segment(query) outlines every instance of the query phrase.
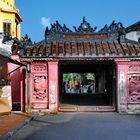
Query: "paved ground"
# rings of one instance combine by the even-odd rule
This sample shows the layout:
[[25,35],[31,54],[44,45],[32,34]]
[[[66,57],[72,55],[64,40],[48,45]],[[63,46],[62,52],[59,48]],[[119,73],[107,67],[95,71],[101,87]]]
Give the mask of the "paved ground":
[[132,115],[121,115],[117,113],[62,113],[58,115],[41,116],[37,116],[30,122],[16,133],[10,140],[140,140],[140,116]]
[[6,139],[19,129],[29,121],[31,117],[32,116],[21,113],[9,113],[11,114],[1,115],[0,118],[0,140]]

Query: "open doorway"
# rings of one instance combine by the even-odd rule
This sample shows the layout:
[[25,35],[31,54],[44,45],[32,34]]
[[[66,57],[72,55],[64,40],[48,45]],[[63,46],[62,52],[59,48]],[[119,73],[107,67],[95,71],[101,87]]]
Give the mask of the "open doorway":
[[60,75],[59,76],[59,103],[65,105],[88,106],[115,106],[115,102],[116,82],[116,78],[115,66],[114,61],[109,60],[105,61],[106,60],[102,61],[60,61],[59,66],[59,71]]

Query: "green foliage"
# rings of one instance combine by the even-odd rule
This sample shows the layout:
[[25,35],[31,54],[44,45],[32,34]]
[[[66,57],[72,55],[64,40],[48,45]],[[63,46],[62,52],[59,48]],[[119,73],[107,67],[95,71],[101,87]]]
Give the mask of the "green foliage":
[[63,74],[63,80],[64,82],[74,79],[80,80],[81,79],[81,75],[78,73],[66,73],[68,74]]
[[[92,73],[83,73],[85,74],[79,73],[66,73],[64,74],[63,75],[63,82],[66,82],[70,80],[77,79],[75,80],[80,80],[84,78],[85,79],[86,78],[88,80],[94,80],[95,79],[95,75]],[[83,76],[84,76],[84,77],[83,78]]]
[[88,81],[89,80],[94,80],[95,79],[95,75],[92,73],[87,73],[86,77]]

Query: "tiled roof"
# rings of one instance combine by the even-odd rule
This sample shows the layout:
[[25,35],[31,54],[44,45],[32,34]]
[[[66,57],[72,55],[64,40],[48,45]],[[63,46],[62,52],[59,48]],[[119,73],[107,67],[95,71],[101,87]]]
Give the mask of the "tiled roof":
[[57,21],[53,24],[51,24],[51,28],[46,27],[45,34],[45,40],[38,43],[32,44],[31,40],[29,39],[27,35],[18,43],[16,43],[12,47],[12,53],[15,54],[19,54],[21,58],[30,59],[32,58],[36,60],[49,59],[57,58],[61,59],[78,58],[78,59],[85,58],[90,59],[95,58],[138,58],[139,60],[140,54],[140,44],[137,42],[132,41],[125,38],[125,34],[126,34],[125,28],[121,22],[116,23],[114,20],[110,25],[106,25],[100,30],[96,32],[96,27],[92,28],[90,25],[90,23],[86,21],[85,17],[83,17],[83,20],[79,27],[77,27],[73,26],[75,31],[70,30],[66,25],[62,25]]
[[127,43],[119,43],[118,41],[106,42],[59,42],[53,41],[55,42],[47,43],[48,44],[43,43],[38,45],[34,45],[29,47],[24,48],[18,45],[14,45],[12,46],[12,50],[13,54],[20,54],[21,57],[28,58],[50,58],[77,57],[86,57],[90,58],[107,57],[107,58],[114,57],[139,57],[140,55],[140,46],[137,45],[139,44]]
[[135,31],[140,31],[140,21],[137,21],[137,22],[129,26],[125,29],[127,33],[128,32]]

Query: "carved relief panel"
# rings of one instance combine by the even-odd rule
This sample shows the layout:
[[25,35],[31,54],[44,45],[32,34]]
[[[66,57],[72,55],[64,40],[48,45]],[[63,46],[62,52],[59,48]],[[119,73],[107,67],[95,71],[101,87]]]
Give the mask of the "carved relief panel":
[[46,73],[47,71],[47,65],[43,63],[42,64],[40,63],[33,63],[33,66],[32,64],[31,69],[32,73],[38,73],[42,72]]
[[140,103],[140,66],[138,65],[130,65],[129,68],[128,79],[129,83],[128,88],[129,86],[128,102],[131,103]]
[[31,85],[31,102],[32,108],[37,108],[35,109],[41,108],[39,109],[44,109],[48,108],[48,92],[47,77],[47,64],[43,63],[39,62],[41,63],[33,63],[31,67],[31,82],[32,80]]
[[46,99],[47,97],[47,88],[46,90],[47,86],[46,84],[47,82],[46,83],[47,77],[44,75],[36,75],[35,77],[34,75],[33,84],[33,95],[34,99],[42,101]]

